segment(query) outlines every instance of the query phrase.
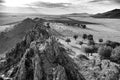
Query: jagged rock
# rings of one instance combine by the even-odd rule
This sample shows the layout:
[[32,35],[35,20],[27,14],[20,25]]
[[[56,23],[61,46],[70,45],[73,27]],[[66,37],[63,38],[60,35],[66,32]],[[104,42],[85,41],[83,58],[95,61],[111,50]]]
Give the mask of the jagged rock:
[[0,72],[2,74],[7,78],[14,80],[85,80],[85,79],[82,74],[78,71],[78,67],[74,62],[68,55],[69,54],[59,42],[57,42],[56,37],[55,39],[54,35],[49,34],[50,31],[43,26],[37,26],[37,27],[27,33],[23,40],[14,47],[10,52],[6,53],[5,63],[0,68],[1,71]]
[[[111,60],[102,60],[101,62],[100,58],[97,57],[91,60],[84,60],[78,61],[77,65],[78,63],[79,65],[79,70],[84,76],[86,80],[119,80],[120,76],[120,66],[118,64],[111,62],[109,61]],[[101,64],[101,70],[99,65],[99,64]]]

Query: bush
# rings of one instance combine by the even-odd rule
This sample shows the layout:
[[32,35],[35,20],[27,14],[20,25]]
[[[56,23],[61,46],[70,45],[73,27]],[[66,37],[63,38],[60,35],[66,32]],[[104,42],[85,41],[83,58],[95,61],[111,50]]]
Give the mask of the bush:
[[93,40],[93,35],[89,34],[87,38],[89,39],[87,40]]
[[112,41],[108,40],[105,42],[106,47],[107,46],[111,46]]
[[68,37],[65,41],[69,44],[70,41],[71,43],[71,41]]
[[88,57],[90,52],[91,54],[91,55],[96,52],[97,52],[97,46],[96,48],[93,44],[92,46],[84,47],[82,47],[82,51],[86,53],[87,55],[88,53]]
[[113,50],[111,56],[112,59],[116,61],[119,61],[120,59],[120,46],[118,47],[117,47],[114,49]]
[[78,37],[78,35],[74,35],[73,38],[76,40]]
[[119,46],[120,46],[120,43],[119,42],[115,42],[108,40],[107,40],[105,44],[107,46],[111,46],[113,49]]
[[82,38],[85,39],[87,39],[87,34],[83,34]]
[[103,39],[99,39],[99,42],[102,43],[103,41]]
[[90,59],[86,56],[82,54],[81,54],[77,56],[80,60],[88,60]]
[[86,29],[87,28],[86,25],[81,25],[81,28]]
[[111,47],[107,46],[103,46],[98,49],[99,56],[100,54],[101,59],[109,59],[111,55],[112,49]]
[[94,40],[88,40],[88,45],[95,45],[95,44]]
[[84,43],[81,41],[80,40],[79,45],[82,45]]

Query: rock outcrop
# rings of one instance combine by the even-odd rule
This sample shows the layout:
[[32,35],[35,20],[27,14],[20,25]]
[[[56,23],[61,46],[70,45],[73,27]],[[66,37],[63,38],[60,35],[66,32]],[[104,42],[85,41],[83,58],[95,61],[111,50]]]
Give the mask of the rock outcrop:
[[8,52],[7,51],[6,56],[0,63],[0,72],[1,78],[0,80],[2,80],[2,78],[5,80],[85,80],[85,79],[82,74],[78,71],[78,67],[74,62],[68,55],[69,54],[66,50],[56,39],[52,33],[51,35],[51,30],[42,25],[38,25],[34,27],[33,30],[29,31],[25,36],[21,42],[17,43],[15,47]]
[[77,64],[79,65],[79,70],[83,76],[84,76],[86,80],[119,80],[120,78],[120,68],[119,64],[114,63],[109,60],[100,60],[100,58],[99,57],[95,57],[95,58],[88,60],[78,60]]

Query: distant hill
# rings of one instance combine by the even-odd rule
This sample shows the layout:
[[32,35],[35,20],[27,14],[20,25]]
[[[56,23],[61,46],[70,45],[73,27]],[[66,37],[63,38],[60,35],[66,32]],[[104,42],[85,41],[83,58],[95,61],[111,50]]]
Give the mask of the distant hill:
[[99,18],[120,18],[120,9],[115,9],[104,13],[100,13],[95,15],[92,15],[92,17]]
[[70,13],[72,14],[67,14],[62,16],[73,17],[89,17],[91,15],[87,13]]

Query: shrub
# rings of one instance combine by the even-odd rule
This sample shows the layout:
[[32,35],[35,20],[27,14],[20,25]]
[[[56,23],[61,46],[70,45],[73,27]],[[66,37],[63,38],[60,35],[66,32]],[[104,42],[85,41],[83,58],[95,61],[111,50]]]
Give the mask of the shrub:
[[73,38],[76,40],[78,37],[78,35],[74,35]]
[[68,37],[65,41],[69,44],[70,41],[71,43],[71,41]]
[[86,29],[86,25],[82,25],[80,26],[84,29]]
[[94,40],[88,40],[88,45],[95,45],[95,44]]
[[113,48],[115,48],[119,46],[120,46],[120,43],[116,42],[111,42],[110,46]]
[[80,40],[79,45],[82,45],[84,43],[81,41]]
[[97,48],[97,46],[96,48],[93,44],[92,46],[84,47],[82,47],[82,51],[85,52],[89,57],[89,53],[91,53],[91,55],[96,52]]
[[83,34],[82,38],[85,39],[87,39],[87,34]]
[[99,39],[99,42],[102,43],[103,41],[103,39]]
[[119,61],[120,59],[120,46],[118,47],[117,47],[114,49],[113,50],[111,56],[112,59],[116,61]]
[[112,46],[110,47],[115,48],[119,46],[120,46],[120,43],[119,42],[115,42],[108,40],[107,40],[105,44],[107,46]]
[[99,56],[100,54],[101,59],[109,59],[111,55],[112,49],[111,47],[107,46],[103,46],[98,49]]
[[93,35],[89,34],[87,38],[89,39],[87,40],[93,40]]
[[80,60],[88,60],[90,59],[86,56],[82,54],[81,54],[77,56]]
[[106,47],[107,46],[111,46],[112,41],[108,40],[105,42]]

